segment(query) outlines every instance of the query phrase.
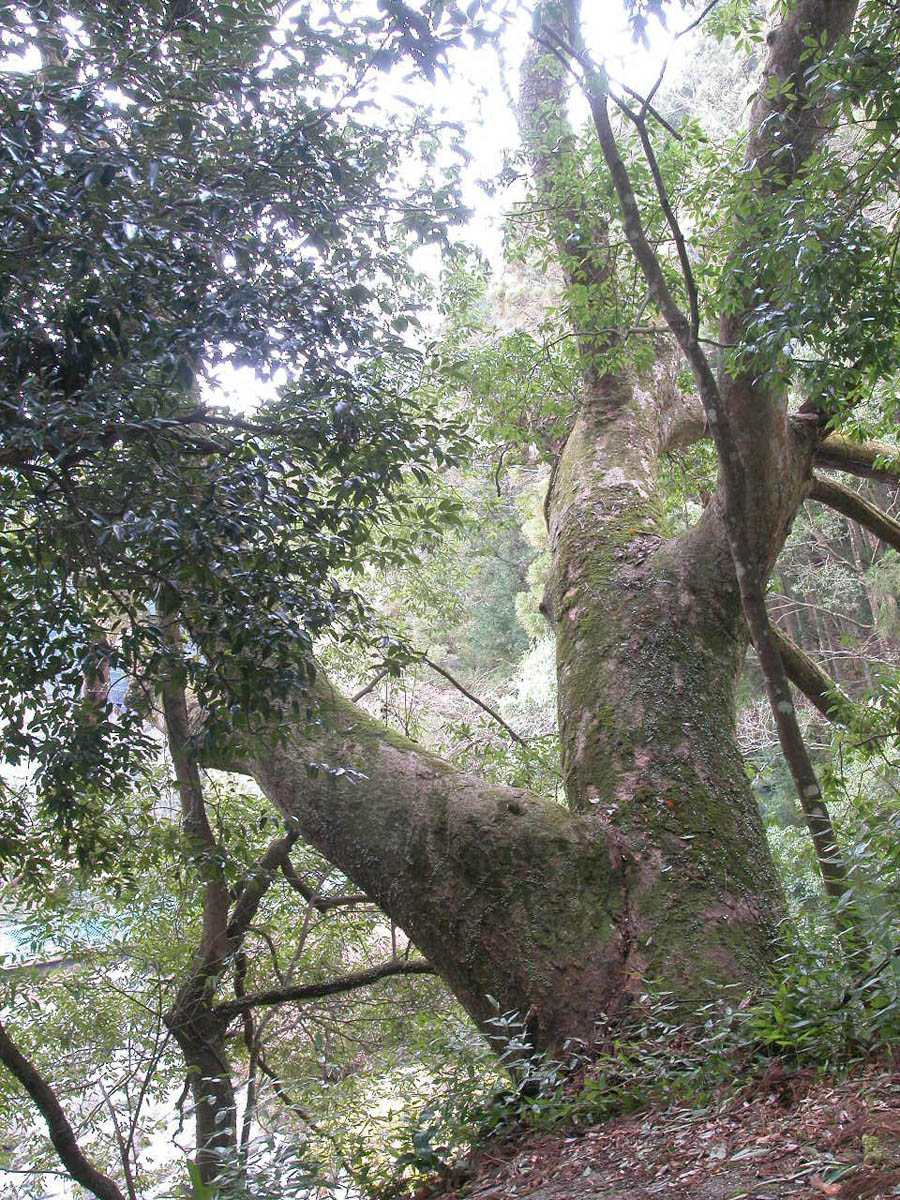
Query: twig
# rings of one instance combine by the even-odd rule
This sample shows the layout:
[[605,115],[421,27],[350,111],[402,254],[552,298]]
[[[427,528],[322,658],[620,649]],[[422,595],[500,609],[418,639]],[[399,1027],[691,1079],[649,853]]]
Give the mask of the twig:
[[129,1157],[129,1147],[123,1134],[115,1108],[104,1084],[100,1079],[99,1086],[111,1119],[118,1147],[127,1189],[130,1200],[137,1200]]
[[900,945],[898,945],[871,969],[852,983],[844,992],[838,1005],[839,1008],[844,1007],[849,1003],[855,993],[877,978],[893,960],[900,957]]
[[527,743],[520,735],[513,730],[497,711],[476,696],[467,689],[448,671],[425,656],[422,656],[422,662],[444,678],[471,701],[481,708],[500,724],[515,741],[527,749]]
[[[677,141],[683,141],[683,135],[672,126],[670,122],[655,109],[650,102],[662,79],[662,72],[646,98],[628,85],[620,81],[616,81],[616,85],[622,89],[622,91],[641,104],[641,114],[635,114],[629,111],[631,116],[643,121],[648,113]],[[616,97],[616,103],[621,103]]]
[[720,0],[711,0],[701,12],[698,17],[677,33],[675,35],[673,40],[677,40],[684,36],[701,24],[710,13],[718,4]]

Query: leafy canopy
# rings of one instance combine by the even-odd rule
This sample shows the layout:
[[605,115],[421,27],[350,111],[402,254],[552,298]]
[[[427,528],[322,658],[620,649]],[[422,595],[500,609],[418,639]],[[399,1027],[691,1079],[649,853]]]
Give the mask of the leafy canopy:
[[[46,814],[80,855],[102,857],[102,813],[129,782],[143,739],[136,689],[166,674],[189,683],[209,715],[208,738],[222,738],[235,723],[269,716],[267,699],[293,695],[311,674],[311,641],[321,633],[358,634],[363,609],[347,580],[366,558],[408,553],[399,527],[411,514],[411,477],[421,487],[431,469],[465,450],[461,428],[410,399],[421,366],[405,335],[415,324],[423,290],[408,266],[412,239],[442,240],[461,212],[452,177],[435,179],[428,114],[403,112],[391,94],[390,70],[411,63],[431,74],[468,22],[456,7],[434,2],[414,13],[391,0],[376,11],[348,0],[320,6],[151,0],[137,5],[34,3],[27,9],[3,5],[2,44],[6,54],[36,68],[2,71],[0,101],[0,544],[0,720],[6,761],[33,774]],[[222,368],[248,367],[277,394],[250,418],[214,406],[211,385]],[[24,803],[8,788],[9,830],[27,821]],[[425,509],[425,536],[449,514],[447,503]],[[178,620],[183,638],[166,637],[160,611]],[[17,858],[26,849],[9,833],[0,852]],[[120,704],[125,682],[133,703]]]

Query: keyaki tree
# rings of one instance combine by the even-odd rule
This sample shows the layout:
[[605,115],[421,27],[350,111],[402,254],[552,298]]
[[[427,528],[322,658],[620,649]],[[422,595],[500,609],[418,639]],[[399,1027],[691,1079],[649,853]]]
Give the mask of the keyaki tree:
[[[520,1015],[536,1047],[558,1049],[569,1036],[590,1040],[598,1017],[613,1018],[653,986],[664,988],[688,1012],[724,982],[759,983],[776,954],[781,897],[733,731],[734,688],[745,654],[754,645],[824,879],[852,952],[861,935],[847,893],[847,872],[797,721],[789,679],[828,708],[829,682],[810,658],[776,632],[765,610],[766,583],[800,504],[812,496],[879,525],[896,545],[897,527],[822,469],[893,478],[893,447],[857,438],[875,397],[888,423],[896,336],[892,241],[881,164],[895,161],[894,95],[885,89],[897,33],[891,14],[877,6],[805,3],[790,7],[767,35],[762,75],[740,145],[714,161],[691,126],[676,130],[653,101],[611,81],[582,38],[577,5],[539,6],[522,78],[520,117],[539,202],[554,233],[581,378],[579,411],[554,467],[546,505],[553,561],[544,607],[556,636],[561,760],[567,808],[464,775],[382,728],[317,678],[320,724],[313,736],[294,728],[278,746],[247,739],[244,764],[281,811],[295,815],[305,835],[394,915],[476,1018],[490,1028],[493,1002]],[[711,436],[720,462],[718,490],[695,525],[673,539],[661,521],[657,463],[668,450]],[[577,87],[592,115],[587,141],[569,127],[566,98]],[[340,763],[353,777],[309,779],[309,759]]]
[[[892,478],[892,446],[857,440],[873,397],[884,398],[879,420],[888,420],[896,335],[892,245],[881,165],[897,156],[885,65],[896,51],[894,17],[877,6],[804,3],[790,8],[768,33],[762,76],[739,147],[714,161],[691,126],[675,129],[653,101],[611,81],[582,38],[577,5],[539,6],[522,77],[520,116],[539,203],[554,234],[581,379],[578,413],[554,467],[546,505],[553,561],[544,606],[556,636],[561,760],[568,801],[566,808],[462,774],[385,730],[317,678],[320,724],[312,734],[293,727],[281,744],[247,739],[244,764],[282,812],[294,814],[306,836],[394,915],[476,1018],[489,1029],[493,1005],[519,1013],[537,1048],[558,1049],[568,1037],[591,1038],[597,1018],[612,1019],[655,985],[689,1012],[724,982],[760,983],[777,953],[781,898],[733,730],[735,680],[751,643],[763,670],[779,733],[831,898],[851,948],[860,936],[847,892],[847,871],[797,722],[789,678],[828,708],[829,682],[811,659],[775,631],[765,609],[766,584],[798,508],[811,496],[879,525],[896,545],[897,527],[820,468]],[[719,459],[719,487],[698,521],[678,537],[665,536],[657,472],[667,450],[711,436]],[[573,88],[587,99],[592,123],[586,139],[569,126],[566,101]],[[311,758],[351,768],[351,778],[308,778]]]
[[[166,732],[194,870],[203,883],[203,932],[165,1022],[185,1055],[198,1112],[198,1161],[208,1182],[237,1137],[223,1047],[242,1006],[217,994],[270,877],[299,839],[318,850],[403,929],[489,1037],[497,1011],[515,1016],[534,1050],[557,1053],[662,989],[688,1018],[725,983],[759,986],[778,955],[782,898],[734,732],[735,684],[751,644],[761,666],[782,744],[848,954],[863,954],[864,933],[815,772],[798,727],[790,681],[840,720],[829,677],[769,621],[765,590],[796,513],[809,497],[836,508],[900,547],[900,527],[835,475],[896,479],[890,429],[898,344],[895,244],[898,16],[888,4],[802,0],[782,6],[760,46],[762,74],[741,137],[713,145],[685,115],[669,117],[658,86],[645,95],[612,78],[583,33],[577,0],[539,3],[521,75],[519,122],[533,181],[532,218],[544,222],[558,267],[577,402],[562,436],[551,440],[553,468],[545,506],[552,564],[542,607],[556,638],[561,768],[567,804],[468,775],[386,728],[341,694],[314,662],[315,638],[345,632],[361,610],[344,568],[404,553],[403,520],[427,537],[441,514],[409,490],[460,448],[457,429],[415,406],[404,284],[403,252],[386,235],[399,206],[407,229],[438,234],[452,196],[402,196],[401,143],[353,107],[372,70],[403,59],[428,74],[480,11],[437,2],[415,8],[388,2],[380,16],[323,26],[303,8],[274,40],[268,7],[148,5],[138,20],[79,6],[30,8],[42,68],[7,99],[3,168],[31,200],[7,199],[3,313],[4,609],[4,731],[9,755],[34,771],[40,821],[93,870],[115,865],[104,803],[125,778],[148,717]],[[252,776],[286,824],[237,892],[231,890],[204,800],[203,765]],[[673,537],[665,524],[658,469],[667,453],[711,438],[719,484],[697,521]],[[206,403],[202,380],[223,355],[288,377],[278,400],[250,420]],[[668,14],[733,37],[753,25],[749,10]],[[42,862],[27,839],[11,837],[7,852],[35,887]],[[131,677],[124,707],[109,699],[112,672]],[[586,131],[571,125],[569,98],[577,93],[590,116]],[[659,9],[634,7],[638,33]]]

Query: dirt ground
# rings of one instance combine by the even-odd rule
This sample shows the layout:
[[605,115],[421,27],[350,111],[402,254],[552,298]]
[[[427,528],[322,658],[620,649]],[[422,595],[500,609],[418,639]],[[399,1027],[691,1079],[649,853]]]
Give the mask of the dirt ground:
[[742,1093],[708,1109],[657,1108],[573,1133],[527,1133],[488,1144],[444,1183],[419,1191],[430,1200],[617,1200],[824,1200],[873,1200],[877,1197],[900,1197],[900,1067],[881,1064],[860,1069],[850,1078],[834,1083],[776,1069]]

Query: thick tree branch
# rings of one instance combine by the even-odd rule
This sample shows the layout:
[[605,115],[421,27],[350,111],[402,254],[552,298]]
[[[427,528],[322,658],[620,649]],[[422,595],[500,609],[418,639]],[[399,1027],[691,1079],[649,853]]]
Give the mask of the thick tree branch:
[[94,1167],[79,1148],[75,1135],[50,1085],[14,1044],[0,1022],[0,1060],[22,1085],[28,1093],[47,1124],[51,1140],[61,1161],[72,1178],[101,1200],[126,1200],[116,1183]]
[[877,441],[859,443],[839,434],[831,434],[819,443],[814,454],[814,462],[819,466],[856,475],[861,477],[884,480],[896,484],[900,483],[900,449],[888,443]]
[[814,474],[809,494],[809,498],[840,512],[845,516],[868,528],[886,543],[895,549],[900,550],[900,523],[883,510],[870,502],[848,487],[835,481]]
[[[598,294],[609,293],[614,284],[615,255],[610,250],[606,215],[589,208],[579,186],[577,157],[571,152],[576,140],[566,114],[566,98],[569,88],[565,75],[571,65],[553,43],[542,42],[539,35],[529,46],[523,63],[518,121],[523,142],[529,157],[539,202],[558,253],[558,259],[567,283],[597,288]],[[575,331],[588,376],[591,362],[621,338],[620,329],[606,329],[610,322],[587,322]],[[542,7],[551,10],[561,25],[565,25],[565,0],[553,0]],[[546,21],[539,32],[551,31]]]
[[[182,818],[189,854],[204,885],[201,940],[196,958],[164,1020],[184,1055],[193,1098],[196,1129],[196,1164],[203,1182],[210,1185],[221,1169],[222,1158],[234,1152],[236,1141],[236,1106],[228,1058],[223,1039],[224,1026],[215,1018],[212,1003],[217,980],[235,944],[229,936],[230,897],[221,854],[207,816],[203,787],[193,742],[185,687],[171,667],[160,686],[166,733],[182,810]],[[169,595],[163,587],[157,599],[164,632],[176,664],[181,651],[181,634]],[[245,929],[255,912],[261,896],[271,880],[271,870],[252,877],[246,904],[240,910],[238,924]],[[280,852],[283,838],[274,843]]]
[[853,703],[835,681],[798,645],[773,623],[772,628],[773,639],[783,662],[788,678],[813,704],[828,720],[841,724],[848,724],[853,712]]
[[679,392],[677,397],[671,397],[669,403],[661,407],[658,420],[659,454],[664,455],[675,450],[686,448],[710,436],[709,428],[702,405],[694,392],[687,395]]
[[783,190],[795,178],[833,124],[826,109],[832,98],[828,89],[822,89],[818,95],[811,95],[809,83],[813,61],[811,46],[824,53],[850,30],[857,8],[857,0],[794,0],[781,24],[771,30],[767,38],[768,54],[751,112],[745,162],[758,172],[762,186],[771,192]]
[[304,1002],[345,993],[365,987],[385,978],[401,975],[433,975],[437,973],[429,963],[418,960],[393,960],[376,967],[348,974],[331,980],[281,989],[275,989],[249,994],[216,1006],[214,1013],[217,1018],[227,1021],[249,1009],[258,1007]]

